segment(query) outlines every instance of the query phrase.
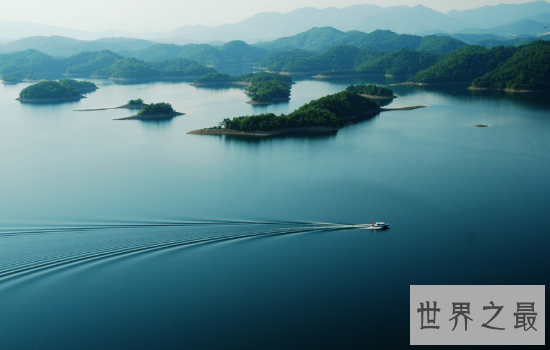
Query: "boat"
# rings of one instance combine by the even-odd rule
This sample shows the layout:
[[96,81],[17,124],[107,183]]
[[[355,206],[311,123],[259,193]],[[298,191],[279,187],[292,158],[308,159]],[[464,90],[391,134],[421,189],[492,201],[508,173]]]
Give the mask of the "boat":
[[390,227],[389,226],[389,224],[385,222],[377,222],[372,225],[373,227],[382,229]]

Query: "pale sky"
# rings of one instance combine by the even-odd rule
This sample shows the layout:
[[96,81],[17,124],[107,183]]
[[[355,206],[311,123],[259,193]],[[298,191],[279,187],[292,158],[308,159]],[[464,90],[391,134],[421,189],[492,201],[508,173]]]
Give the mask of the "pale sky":
[[399,5],[413,6],[419,4],[429,7],[441,12],[447,12],[453,9],[461,10],[502,3],[519,3],[532,2],[533,0],[344,0],[282,0],[272,1],[248,0],[146,0],[0,0],[0,20],[10,21],[31,22],[98,32],[109,29],[137,31],[168,31],[184,25],[202,24],[209,26],[238,22],[259,12],[277,12],[286,13],[298,8],[309,6],[318,8],[335,7],[340,8],[358,4],[374,4],[385,7]]

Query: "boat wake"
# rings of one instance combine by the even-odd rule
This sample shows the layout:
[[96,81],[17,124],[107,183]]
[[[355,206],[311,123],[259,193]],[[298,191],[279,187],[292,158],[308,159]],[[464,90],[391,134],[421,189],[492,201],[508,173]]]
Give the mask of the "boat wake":
[[216,243],[233,240],[338,230],[355,229],[365,229],[366,225],[355,225],[327,223],[225,222],[214,222],[212,223],[179,223],[104,225],[81,227],[65,227],[22,230],[0,231],[0,283],[23,276],[106,259],[113,259],[181,247]]

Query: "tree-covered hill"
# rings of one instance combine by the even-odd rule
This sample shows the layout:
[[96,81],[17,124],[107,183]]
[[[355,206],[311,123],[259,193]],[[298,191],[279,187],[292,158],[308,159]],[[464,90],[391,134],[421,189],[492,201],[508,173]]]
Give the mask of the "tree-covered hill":
[[436,54],[428,52],[412,50],[410,49],[404,48],[397,51],[385,53],[383,56],[373,59],[365,59],[355,67],[355,72],[362,74],[374,74],[397,75],[405,75],[414,74],[423,69],[429,68],[437,62],[443,56],[440,54]]
[[339,119],[348,117],[362,112],[379,110],[379,106],[371,100],[361,96],[355,92],[343,91],[343,92],[332,94],[310,102],[302,106],[290,114],[278,116],[272,113],[250,116],[246,116],[236,117],[232,119],[226,118],[220,124],[220,126],[229,129],[243,131],[268,131],[278,129],[296,127],[324,126],[329,127],[337,127]]
[[52,72],[59,73],[63,73],[67,68],[67,63],[65,59],[57,58],[48,55],[36,50],[27,50],[19,52],[0,54],[0,75],[7,74],[13,74],[21,72],[48,73]]
[[23,51],[29,49],[34,49],[55,57],[66,57],[86,51],[100,51],[105,50],[116,51],[130,50],[134,51],[141,50],[156,43],[147,40],[128,38],[105,38],[88,41],[59,36],[33,36],[11,42],[3,46],[2,49],[5,52]]
[[89,91],[95,87],[96,88],[95,84],[88,82],[79,82],[69,79],[64,79],[60,81],[45,81],[34,84],[27,87],[20,92],[19,97],[22,100],[38,100],[61,99],[69,99],[74,98],[76,99],[80,97],[82,91],[80,89]]
[[370,33],[366,33],[358,31],[353,31],[343,32],[330,27],[325,27],[321,28],[314,28],[291,37],[278,39],[271,42],[257,44],[257,46],[265,48],[271,51],[286,51],[297,49],[320,52],[324,51],[334,46],[343,45],[349,45],[366,50],[377,51],[392,51],[406,48],[440,53],[453,51],[462,47],[466,46],[466,44],[456,39],[442,36],[421,36],[404,34],[400,35],[388,30],[376,30]]
[[107,76],[112,78],[121,79],[148,79],[158,77],[161,75],[159,71],[151,67],[143,61],[133,58],[127,58],[129,59],[118,60],[113,64],[108,67],[102,69],[95,72],[94,75],[101,76]]
[[412,82],[425,83],[469,82],[476,78],[481,76],[490,71],[494,70],[512,56],[518,50],[514,47],[496,47],[489,50],[479,46],[468,46],[448,54],[442,59],[429,68],[419,72],[409,80]]
[[170,60],[160,61],[155,61],[147,62],[148,65],[154,69],[158,70],[162,76],[170,76],[174,77],[181,76],[202,76],[209,73],[214,73],[217,71],[213,68],[204,66],[192,60],[181,58],[175,58]]
[[380,86],[374,85],[373,84],[367,85],[362,83],[358,85],[351,85],[346,88],[346,91],[350,91],[355,92],[362,95],[366,95],[377,96],[388,97],[393,96],[393,92],[391,89]]
[[119,55],[107,50],[95,52],[82,52],[78,54],[74,55],[70,57],[71,61],[78,63],[69,67],[65,70],[68,74],[79,75],[84,75],[88,76],[92,74],[96,71],[107,67],[111,65],[118,60],[124,59]]
[[65,78],[58,81],[60,84],[78,89],[80,93],[83,93],[98,90],[97,86],[93,83],[89,81],[78,81],[73,79],[69,79]]
[[96,75],[117,78],[139,78],[172,77],[200,76],[217,71],[213,68],[207,67],[189,59],[177,58],[164,61],[155,61],[147,62],[133,58],[125,59],[119,55],[107,50],[92,52],[81,52],[69,57],[53,57],[35,50],[28,50],[20,52],[4,54],[0,54],[0,76],[6,76],[9,80],[20,81],[25,77],[52,73],[85,76]]
[[227,43],[222,46],[216,46],[205,44],[191,44],[185,45],[159,44],[151,46],[145,49],[131,54],[132,57],[147,61],[158,61],[176,58],[184,58],[193,60],[201,64],[208,65],[248,64],[253,64],[259,59],[268,54],[268,51],[262,48],[246,44],[245,42],[236,40]]
[[286,51],[280,52],[275,52],[268,55],[262,58],[256,62],[256,66],[265,68],[269,70],[276,71],[283,71],[284,65],[287,60],[305,59],[314,56],[315,54],[309,51],[301,50],[297,49],[295,50]]
[[537,41],[520,47],[506,62],[494,70],[474,80],[472,86],[480,88],[513,89],[513,90],[550,89],[550,42],[546,41]]
[[331,75],[354,74],[406,75],[413,74],[434,64],[444,55],[404,48],[391,52],[362,50],[354,46],[348,45],[342,45],[333,47],[318,55],[309,55],[301,51],[294,51],[274,53],[259,61],[256,65],[265,67],[269,70],[295,73],[300,72],[310,72],[314,74]]

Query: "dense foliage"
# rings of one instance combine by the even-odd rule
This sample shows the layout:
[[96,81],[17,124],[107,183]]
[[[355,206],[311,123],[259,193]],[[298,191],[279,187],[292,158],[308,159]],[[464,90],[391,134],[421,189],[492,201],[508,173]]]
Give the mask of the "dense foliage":
[[280,52],[269,56],[256,64],[261,65],[266,64],[266,68],[273,71],[298,72],[304,72],[319,73],[323,75],[337,75],[352,74],[409,75],[430,67],[441,58],[443,54],[438,54],[404,48],[390,52],[362,50],[350,45],[334,46],[319,55],[306,55],[296,51],[286,52]]
[[380,86],[374,85],[368,85],[361,83],[363,84],[357,85],[351,85],[346,88],[346,91],[356,92],[356,93],[364,95],[379,96],[393,96],[393,92],[391,89]]
[[252,93],[252,101],[270,101],[274,98],[289,98],[290,94],[290,85],[292,84],[292,80],[291,76],[272,73],[262,72],[260,73],[250,73],[239,76],[233,76],[221,73],[210,73],[195,80],[195,83],[202,84],[232,83],[239,82],[246,82],[251,83],[247,89],[248,92]]
[[232,76],[228,74],[222,73],[209,73],[197,79],[193,82],[196,83],[202,84],[217,83],[224,83],[235,82],[240,81],[238,76]]
[[227,118],[220,123],[220,127],[236,130],[247,131],[267,131],[276,129],[294,127],[321,126],[336,127],[338,124],[338,119],[348,117],[364,111],[378,110],[379,106],[373,101],[363,97],[354,92],[346,91],[342,92],[320,98],[302,106],[290,114],[277,116],[272,113],[264,114],[253,116],[242,116],[231,119]]
[[290,94],[290,86],[282,81],[272,80],[270,81],[260,81],[253,84],[247,88],[247,91],[252,92],[253,94],[251,99],[254,101],[270,101],[275,98],[281,99],[285,99],[289,98]]
[[404,48],[397,51],[385,53],[382,57],[374,58],[368,55],[356,65],[355,69],[356,73],[365,74],[406,75],[414,74],[419,71],[430,67],[436,63],[441,58],[441,54],[437,54],[421,51],[417,51],[405,48]]
[[119,55],[107,50],[96,52],[82,52],[75,55],[71,56],[72,63],[77,63],[65,69],[68,74],[82,75],[86,75],[88,76],[92,74],[96,71],[100,70],[112,65],[117,61],[123,59],[123,57]]
[[137,99],[128,101],[127,105],[140,105],[144,103],[144,101],[140,98]]
[[22,90],[19,95],[21,99],[58,99],[65,98],[76,97],[80,95],[80,91],[75,87],[58,82],[54,81],[44,81],[29,86]]
[[357,31],[342,32],[331,27],[324,27],[320,28],[314,28],[302,33],[289,37],[280,39],[256,45],[274,51],[286,51],[299,49],[317,52],[321,52],[335,46],[344,45],[350,45],[362,49],[373,51],[393,51],[405,48],[420,50],[438,53],[450,52],[465,46],[465,43],[453,38],[447,37],[410,35],[406,34],[400,35],[388,30],[378,30],[368,33]]
[[97,87],[94,83],[87,81],[78,81],[71,79],[63,79],[59,80],[60,84],[76,88],[77,89],[81,92],[92,91],[97,89]]
[[170,114],[175,112],[171,105],[172,104],[162,102],[160,103],[154,103],[147,105],[142,108],[141,109],[138,114],[140,116],[156,114]]
[[473,86],[483,88],[512,89],[518,90],[523,89],[550,89],[550,42],[546,41],[538,41],[519,47],[516,53],[503,64],[494,70],[473,81]]
[[221,46],[216,46],[205,44],[190,44],[186,45],[160,44],[154,45],[137,52],[131,53],[130,56],[143,60],[150,61],[158,61],[167,60],[175,58],[183,58],[192,60],[204,65],[252,64],[262,57],[268,54],[268,50],[247,44],[245,42],[236,40],[227,43]]
[[438,83],[456,82],[465,81],[470,82],[474,79],[483,75],[488,72],[493,70],[510,58],[517,50],[515,47],[496,47],[489,50],[479,46],[468,46],[450,53],[431,67],[417,73],[417,74],[409,80],[413,82]]
[[92,52],[82,52],[66,58],[49,56],[34,50],[27,51],[7,54],[0,54],[0,76],[14,76],[16,81],[20,81],[28,74],[60,74],[65,72],[72,75],[96,75],[117,78],[147,78],[201,76],[211,72],[216,72],[214,68],[207,67],[189,59],[178,58],[157,62],[147,62],[133,58],[126,59],[122,56],[107,50]]

